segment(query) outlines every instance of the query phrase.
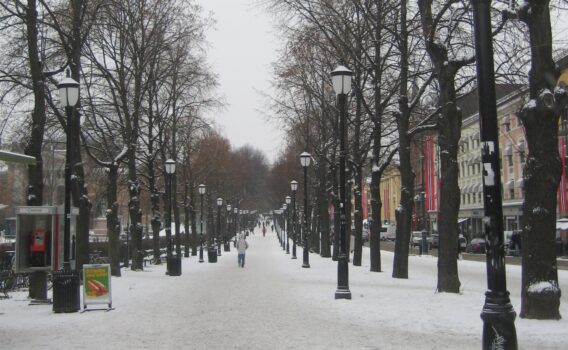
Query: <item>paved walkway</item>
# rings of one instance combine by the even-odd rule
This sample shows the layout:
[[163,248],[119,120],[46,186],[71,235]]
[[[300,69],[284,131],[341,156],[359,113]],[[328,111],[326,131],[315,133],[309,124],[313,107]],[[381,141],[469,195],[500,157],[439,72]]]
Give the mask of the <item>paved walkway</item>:
[[[409,280],[392,279],[392,254],[386,251],[383,256],[383,273],[369,273],[366,251],[362,267],[349,267],[350,283],[353,300],[334,300],[337,278],[336,262],[310,254],[311,269],[302,269],[302,248],[298,247],[297,260],[293,260],[282,250],[274,233],[268,233],[265,238],[257,231],[256,235],[250,236],[245,268],[238,268],[236,250],[231,246],[231,252],[223,252],[215,264],[199,263],[196,256],[183,260],[182,276],[177,277],[165,276],[165,266],[147,266],[143,272],[123,271],[123,278],[113,278],[113,304],[116,310],[54,315],[51,306],[28,306],[24,292],[14,294],[12,299],[0,301],[0,343],[2,349],[213,349],[452,349],[480,349],[482,323],[479,317],[485,286],[485,267],[480,263],[460,262],[460,277],[464,291],[463,295],[435,294],[436,276],[436,259],[432,257],[412,257]],[[566,322],[547,323],[546,344],[554,346],[543,346],[541,330],[535,323],[517,320],[519,340],[525,347],[556,348],[557,338],[550,335],[564,334]],[[519,276],[508,276],[513,286],[520,284]],[[510,294],[518,301],[518,288]]]

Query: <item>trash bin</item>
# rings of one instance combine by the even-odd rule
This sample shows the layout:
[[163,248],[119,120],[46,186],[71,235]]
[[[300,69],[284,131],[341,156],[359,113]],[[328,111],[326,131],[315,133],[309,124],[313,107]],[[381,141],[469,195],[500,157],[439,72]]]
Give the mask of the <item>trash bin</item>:
[[216,249],[213,247],[208,249],[208,262],[211,263],[217,263],[217,249]]
[[168,275],[171,276],[180,276],[182,272],[182,261],[181,257],[177,256],[172,256],[167,258],[167,267]]
[[64,270],[53,272],[53,280],[52,284],[53,288],[53,312],[58,313],[68,313],[80,311],[80,279],[79,275],[76,271]]

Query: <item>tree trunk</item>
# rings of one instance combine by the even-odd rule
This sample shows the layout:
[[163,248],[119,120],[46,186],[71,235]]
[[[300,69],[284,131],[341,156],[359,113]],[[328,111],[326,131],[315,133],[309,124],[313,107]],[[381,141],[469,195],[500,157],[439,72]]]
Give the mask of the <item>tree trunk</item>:
[[41,206],[43,203],[43,160],[41,154],[44,136],[46,117],[45,112],[46,108],[45,95],[45,84],[40,57],[38,45],[37,16],[37,4],[35,0],[28,0],[26,11],[26,20],[28,55],[28,59],[33,89],[34,101],[34,105],[32,113],[32,120],[31,133],[24,151],[26,155],[34,156],[36,160],[36,165],[28,165],[28,174],[27,205],[32,206]]
[[363,221],[362,214],[362,190],[363,190],[361,185],[362,181],[362,169],[357,164],[357,169],[355,169],[354,201],[355,209],[353,215],[354,224],[355,228],[355,237],[353,251],[353,266],[361,266],[362,260],[362,244],[363,246],[362,235]]
[[184,201],[183,205],[184,211],[184,223],[185,233],[183,238],[184,244],[184,257],[189,257],[190,255],[191,238],[190,233],[190,219],[192,204],[189,189],[190,188],[189,183],[186,182],[184,188]]
[[440,150],[440,168],[441,174],[440,197],[439,235],[438,264],[438,277],[437,292],[444,292],[459,293],[460,284],[457,265],[458,251],[458,226],[457,221],[460,205],[460,190],[458,184],[458,174],[459,170],[457,161],[458,144],[461,134],[461,113],[457,108],[455,103],[456,97],[454,85],[454,74],[443,69],[438,74],[438,80],[440,88],[440,105],[444,107],[441,112],[441,116],[438,120],[438,142]]
[[404,112],[399,119],[399,155],[401,179],[401,198],[400,205],[396,210],[395,214],[397,223],[396,230],[395,255],[393,265],[393,277],[398,278],[408,278],[408,261],[412,216],[414,201],[414,173],[411,165],[410,144],[411,140],[406,134],[408,130],[408,119],[404,117]]
[[[143,259],[144,253],[142,245],[142,231],[140,201],[140,186],[136,176],[129,175],[130,178],[128,182],[129,194],[130,198],[129,201],[129,207],[130,225],[129,229],[132,245],[132,254],[131,252],[132,261],[131,270],[136,271],[143,270]],[[130,161],[129,159],[129,163],[135,163],[134,160]],[[133,156],[129,158],[133,158]],[[135,175],[135,168],[134,173]]]
[[[153,264],[161,264],[160,238],[159,233],[160,233],[161,223],[160,198],[159,192],[153,183],[150,188],[151,193],[151,199],[152,215],[151,224],[153,236]],[[154,180],[150,182],[155,182]]]
[[401,1],[400,42],[400,65],[401,69],[400,86],[399,109],[396,120],[399,140],[399,156],[401,180],[401,198],[400,205],[396,210],[395,215],[397,224],[392,278],[408,278],[408,261],[411,226],[411,218],[413,210],[414,186],[414,174],[412,170],[410,150],[411,142],[411,138],[408,134],[409,129],[410,113],[408,106],[408,43],[407,12],[406,1]]
[[438,142],[440,153],[440,166],[441,176],[439,222],[438,277],[437,292],[444,292],[459,293],[460,284],[457,265],[458,249],[458,226],[457,221],[460,205],[460,190],[458,184],[458,165],[457,161],[458,143],[461,135],[462,115],[456,104],[455,78],[458,70],[466,64],[467,60],[453,61],[449,59],[448,48],[436,40],[431,39],[437,35],[436,23],[432,14],[432,0],[419,0],[418,4],[424,35],[426,39],[426,50],[430,58],[439,89],[439,98],[438,105],[442,107],[437,120]]
[[190,186],[191,208],[190,212],[191,218],[192,243],[192,256],[196,256],[197,254],[197,248],[199,241],[197,233],[196,217],[195,204],[194,185],[193,181],[190,181]]
[[530,101],[535,103],[527,103],[518,114],[524,126],[529,151],[524,171],[524,182],[525,198],[523,208],[524,225],[522,232],[522,284],[520,317],[532,319],[561,319],[559,310],[561,293],[558,283],[557,265],[555,248],[557,192],[562,170],[558,147],[558,131],[559,117],[567,101],[566,91],[562,89],[554,90],[559,76],[552,55],[552,39],[549,8],[549,1],[530,2],[525,12],[520,14],[520,19],[528,24],[532,57],[529,78]]
[[108,248],[111,267],[111,275],[117,277],[121,277],[120,260],[120,242],[119,238],[120,234],[120,226],[118,218],[117,186],[118,172],[118,165],[114,164],[110,166],[107,179],[107,203],[109,203],[109,207],[106,212],[108,243]]
[[408,278],[408,261],[412,216],[414,201],[414,181],[415,175],[412,169],[410,149],[411,138],[407,135],[409,123],[409,112],[405,101],[399,102],[400,113],[397,117],[397,121],[399,134],[399,155],[401,179],[401,198],[400,205],[396,210],[395,215],[397,224],[396,229],[395,252],[393,266],[393,278]]
[[322,159],[318,164],[317,172],[319,180],[319,185],[317,190],[318,202],[318,208],[320,220],[321,248],[321,257],[327,258],[331,257],[330,236],[330,223],[328,209],[328,199],[326,188],[327,183],[326,174],[326,164]]
[[370,272],[382,272],[381,261],[381,255],[380,251],[381,247],[380,232],[382,226],[381,213],[382,204],[380,196],[380,178],[381,174],[377,171],[372,173],[370,189],[371,189],[371,201],[372,215],[369,227],[370,232],[369,236],[370,242]]

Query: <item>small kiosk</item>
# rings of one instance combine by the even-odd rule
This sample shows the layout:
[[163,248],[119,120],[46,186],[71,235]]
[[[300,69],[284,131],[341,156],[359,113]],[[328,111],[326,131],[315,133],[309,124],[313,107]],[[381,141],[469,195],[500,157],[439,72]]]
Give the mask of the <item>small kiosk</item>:
[[[64,211],[62,207],[48,206],[24,206],[15,208],[16,218],[16,259],[15,264],[16,272],[21,273],[28,273],[38,271],[55,271],[63,269],[64,247]],[[74,266],[74,246],[76,230],[76,218],[78,214],[78,208],[71,208],[71,241],[70,248],[71,266]]]

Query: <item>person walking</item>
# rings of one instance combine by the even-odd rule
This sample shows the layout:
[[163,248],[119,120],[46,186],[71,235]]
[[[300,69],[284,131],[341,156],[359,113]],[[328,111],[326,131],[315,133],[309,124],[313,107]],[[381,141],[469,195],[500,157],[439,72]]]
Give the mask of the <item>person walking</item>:
[[236,245],[238,253],[238,263],[239,267],[244,268],[245,260],[245,255],[246,251],[248,248],[248,242],[246,241],[246,237],[243,235],[241,235],[238,240]]

